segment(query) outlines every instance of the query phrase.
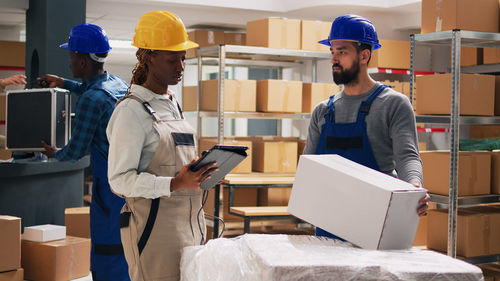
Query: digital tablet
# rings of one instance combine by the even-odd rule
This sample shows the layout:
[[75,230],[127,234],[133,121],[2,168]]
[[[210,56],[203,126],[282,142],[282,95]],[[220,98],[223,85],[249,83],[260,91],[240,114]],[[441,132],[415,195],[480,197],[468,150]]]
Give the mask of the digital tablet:
[[224,145],[216,145],[209,150],[203,152],[201,157],[194,163],[190,167],[190,171],[197,171],[206,165],[215,162],[218,164],[213,168],[218,168],[219,170],[211,174],[211,177],[202,182],[201,188],[207,190],[213,187],[229,173],[233,169],[242,161],[247,157],[246,149],[247,151],[248,147],[244,146]]

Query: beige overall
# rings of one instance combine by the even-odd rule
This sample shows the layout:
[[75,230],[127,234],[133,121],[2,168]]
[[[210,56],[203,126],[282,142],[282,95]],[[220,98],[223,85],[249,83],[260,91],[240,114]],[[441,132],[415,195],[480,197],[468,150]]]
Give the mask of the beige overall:
[[[197,220],[197,215],[201,205],[201,190],[181,189],[171,193],[171,197],[162,197],[155,199],[137,198],[127,198],[120,217],[121,235],[125,255],[129,268],[130,277],[132,281],[147,280],[180,280],[180,261],[182,248],[187,246],[200,245],[202,237],[199,229],[198,220],[204,234],[206,229],[203,210]],[[146,170],[153,175],[173,177],[196,156],[197,152],[195,132],[185,119],[160,120],[151,107],[148,111],[155,119],[153,126],[160,136],[158,148]],[[148,109],[149,104],[145,104],[137,96],[128,96],[140,102]]]

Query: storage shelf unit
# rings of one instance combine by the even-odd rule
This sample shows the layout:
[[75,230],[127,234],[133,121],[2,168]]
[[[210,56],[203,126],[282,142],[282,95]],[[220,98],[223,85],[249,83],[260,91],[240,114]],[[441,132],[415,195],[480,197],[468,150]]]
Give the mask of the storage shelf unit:
[[[488,117],[460,116],[460,74],[462,71],[467,72],[481,72],[481,70],[488,70],[485,72],[495,72],[500,70],[500,67],[495,71],[494,66],[488,66],[460,67],[460,56],[461,46],[492,48],[500,48],[500,34],[496,33],[477,32],[456,30],[442,32],[423,34],[415,34],[410,37],[411,54],[410,69],[410,100],[413,100],[413,87],[416,73],[415,68],[415,44],[417,43],[446,46],[451,46],[451,68],[450,70],[452,78],[451,93],[451,112],[450,116],[417,116],[417,122],[430,123],[449,123],[451,132],[450,145],[450,175],[449,196],[445,198],[433,195],[431,199],[439,201],[447,201],[449,207],[448,222],[448,255],[456,258],[456,238],[457,208],[459,204],[458,191],[458,168],[459,124],[500,124],[500,117]],[[498,202],[499,197],[494,196],[490,197],[483,197],[482,199],[474,198],[469,199],[462,198],[459,203],[470,202],[486,203],[481,200],[492,202]]]

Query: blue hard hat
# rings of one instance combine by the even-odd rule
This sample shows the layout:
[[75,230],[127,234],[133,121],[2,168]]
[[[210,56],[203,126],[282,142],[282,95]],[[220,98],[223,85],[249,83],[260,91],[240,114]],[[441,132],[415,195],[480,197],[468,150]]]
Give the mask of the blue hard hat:
[[90,24],[81,24],[74,26],[71,30],[68,42],[60,45],[59,47],[63,49],[67,49],[75,52],[86,53],[108,53],[111,49],[106,32],[100,27],[96,25]]
[[344,40],[355,41],[371,45],[373,50],[381,48],[375,28],[371,21],[363,17],[356,15],[345,15],[337,17],[333,22],[330,33],[328,38],[317,42],[331,47],[331,40]]

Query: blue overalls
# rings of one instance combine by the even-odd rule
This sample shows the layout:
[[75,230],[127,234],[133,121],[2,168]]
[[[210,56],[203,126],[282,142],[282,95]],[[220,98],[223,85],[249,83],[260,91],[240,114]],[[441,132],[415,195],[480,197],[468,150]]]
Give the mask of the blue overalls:
[[[125,203],[124,199],[119,197],[112,192],[110,188],[107,175],[108,167],[107,151],[104,152],[95,145],[91,145],[91,160],[93,180],[92,191],[92,198],[90,206],[90,220],[91,240],[92,244],[91,251],[91,266],[92,276],[94,281],[114,280],[121,281],[129,281],[128,266],[124,256],[120,233],[119,222],[119,217],[121,209]],[[99,82],[90,86],[90,89],[97,90],[101,90],[112,96],[115,101],[126,93],[128,86],[124,81],[118,78]],[[109,118],[115,106],[111,106],[105,114]]]
[[[369,98],[361,103],[355,123],[335,123],[335,107],[333,103],[334,95],[330,96],[327,106],[329,113],[325,115],[325,123],[322,127],[315,154],[336,154],[373,169],[380,170],[375,158],[367,135],[366,116],[369,112],[371,104],[380,93],[388,86],[381,84]],[[324,236],[337,239],[342,239],[316,226],[316,236]]]

